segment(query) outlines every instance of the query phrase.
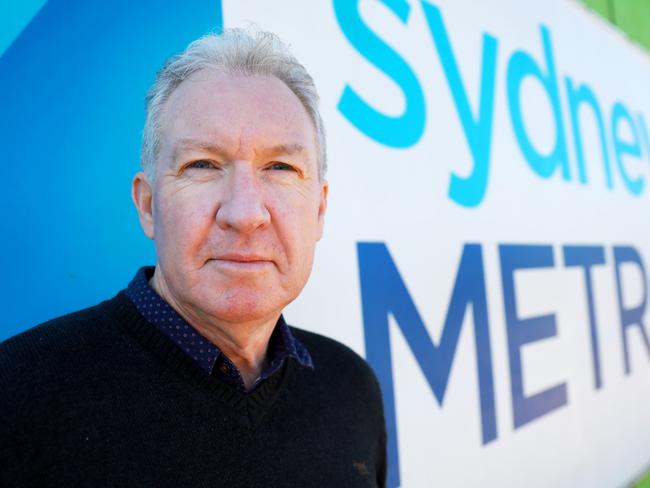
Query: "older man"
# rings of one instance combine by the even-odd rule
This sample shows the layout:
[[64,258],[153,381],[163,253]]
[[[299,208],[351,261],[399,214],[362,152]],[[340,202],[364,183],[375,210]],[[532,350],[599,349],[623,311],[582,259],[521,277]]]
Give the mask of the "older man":
[[154,240],[157,258],[156,268],[142,268],[124,292],[98,305],[44,324],[0,344],[0,485],[5,486],[247,486],[347,487],[383,485],[386,471],[384,428],[379,387],[368,365],[353,352],[335,341],[288,326],[280,313],[300,293],[311,271],[315,245],[322,235],[328,188],[325,178],[325,138],[312,79],[275,36],[233,30],[199,39],[165,65],[148,94],[142,156],[143,171],[133,178],[133,197],[144,233]]

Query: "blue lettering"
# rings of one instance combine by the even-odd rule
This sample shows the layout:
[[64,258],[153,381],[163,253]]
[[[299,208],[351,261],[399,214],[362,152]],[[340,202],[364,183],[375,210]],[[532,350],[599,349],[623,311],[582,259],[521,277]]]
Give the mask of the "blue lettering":
[[497,50],[497,39],[487,34],[483,35],[481,87],[478,117],[473,116],[467,95],[440,11],[437,7],[423,1],[422,6],[441,61],[442,65],[474,162],[474,169],[469,177],[462,177],[452,173],[448,193],[451,199],[461,205],[468,207],[479,206],[485,194],[488,180],[493,121]]
[[[417,143],[424,131],[426,117],[424,96],[419,81],[410,67],[399,54],[386,44],[365,25],[359,14],[359,0],[334,0],[334,9],[337,20],[345,36],[362,55],[399,85],[405,97],[405,110],[401,116],[392,116],[381,113],[369,105],[347,84],[338,104],[338,109],[361,132],[380,143],[397,148],[405,148]],[[409,17],[410,7],[405,0],[381,0],[405,25]]]
[[591,272],[591,268],[596,265],[601,265],[605,263],[604,250],[602,246],[572,246],[568,245],[563,247],[565,267],[582,267],[584,272],[584,276],[587,299],[587,304],[589,319],[589,324],[591,343],[595,388],[600,390],[602,383],[598,338],[593,295],[593,290]]
[[573,132],[578,170],[579,181],[583,184],[587,182],[581,134],[579,124],[579,109],[581,104],[584,103],[591,106],[598,127],[600,138],[603,163],[605,170],[605,175],[607,188],[611,189],[613,185],[611,168],[604,124],[602,115],[599,104],[591,88],[585,84],[581,84],[578,88],[574,87],[571,78],[567,77],[565,79]]
[[[567,154],[557,81],[551,42],[549,31],[545,26],[541,26],[542,40],[547,68],[547,75],[545,75],[540,67],[530,55],[523,51],[516,51],[509,60],[507,71],[507,93],[512,124],[519,145],[526,159],[531,167],[540,177],[547,178],[551,177],[559,165],[562,170],[562,175],[565,180],[570,180],[570,171],[567,159]],[[527,76],[532,76],[538,80],[547,93],[553,111],[556,133],[556,139],[555,146],[549,154],[540,154],[530,141],[526,132],[522,116],[520,100],[520,90],[522,82]]]
[[524,394],[523,374],[521,360],[521,347],[529,343],[552,337],[557,334],[555,316],[552,314],[524,319],[519,319],[516,308],[516,295],[514,283],[514,271],[521,269],[554,267],[553,251],[551,246],[519,245],[499,245],[500,254],[503,294],[507,331],[514,427],[518,428],[566,404],[567,400],[566,384],[562,383],[528,397]]
[[[627,336],[627,329],[632,326],[637,326],[639,329],[649,354],[650,354],[650,342],[643,321],[643,317],[647,302],[647,281],[645,269],[642,259],[637,250],[630,246],[614,246],[615,275],[617,286],[617,293],[623,340],[625,373],[629,375],[630,371],[629,350]],[[638,306],[626,309],[623,300],[623,288],[622,290],[620,266],[625,263],[631,263],[636,265],[641,273],[643,286],[642,302]]]
[[492,364],[485,286],[481,246],[477,244],[468,244],[464,246],[440,341],[437,347],[433,343],[392,258],[385,244],[359,242],[358,247],[359,268],[365,337],[366,357],[378,376],[382,388],[388,435],[389,476],[388,483],[390,487],[399,486],[400,482],[398,459],[397,434],[388,315],[394,317],[438,402],[442,405],[462,324],[467,308],[471,305],[473,315],[479,389],[483,444],[496,439],[497,433]]
[[[625,155],[633,156],[639,158],[641,153],[638,134],[634,123],[631,116],[625,106],[621,102],[616,102],[612,110],[612,135],[615,155],[618,168],[626,188],[634,195],[639,195],[643,190],[645,184],[641,175],[636,179],[631,179],[624,166],[622,157]],[[622,141],[619,134],[619,126],[621,122],[626,122],[632,135],[632,141]]]

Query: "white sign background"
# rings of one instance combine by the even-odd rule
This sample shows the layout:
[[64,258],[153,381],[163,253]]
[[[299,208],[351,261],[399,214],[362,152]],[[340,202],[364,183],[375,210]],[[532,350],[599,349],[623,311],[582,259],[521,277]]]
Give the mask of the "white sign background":
[[[313,76],[321,96],[321,108],[328,134],[330,196],[325,236],[319,246],[313,275],[302,295],[286,312],[290,323],[334,337],[365,355],[357,241],[385,242],[435,345],[439,340],[464,243],[481,243],[486,282],[497,418],[497,439],[483,446],[471,312],[465,315],[443,405],[438,404],[397,323],[392,319],[391,334],[401,486],[511,486],[602,487],[621,486],[641,473],[650,463],[650,358],[637,327],[628,328],[631,373],[626,376],[612,246],[632,245],[649,264],[648,187],[637,197],[626,190],[617,170],[611,142],[611,107],[618,100],[650,121],[650,57],[578,3],[569,1],[437,1],[474,115],[478,110],[483,32],[498,38],[492,143],[487,191],[480,205],[468,209],[447,197],[450,174],[470,175],[473,161],[421,4],[413,1],[405,25],[381,1],[363,0],[358,7],[366,26],[402,56],[414,71],[426,96],[426,129],[417,144],[402,150],[377,143],[352,125],[336,107],[347,84],[378,111],[399,116],[406,102],[398,85],[370,62],[345,38],[330,1],[223,0],[224,27],[255,25],[278,34]],[[535,174],[523,156],[512,128],[506,90],[506,66],[514,50],[524,50],[544,68],[541,23],[550,31],[572,180],[563,180],[559,171],[546,180]],[[501,243],[553,245],[555,267],[518,271],[515,280],[518,316],[522,318],[554,313],[557,321],[557,335],[521,348],[525,390],[529,395],[565,381],[569,403],[519,428],[514,429],[506,328],[498,248]],[[588,108],[580,120],[589,184],[577,182],[575,147],[563,77],[570,76],[576,84],[586,82],[598,97],[608,138],[614,188],[606,189],[598,129]],[[564,244],[590,244],[604,246],[606,263],[592,269],[603,387],[595,390],[584,276],[582,268],[565,268],[561,249]],[[540,151],[551,149],[556,136],[550,104],[539,84],[528,79],[522,86],[522,103],[527,132]],[[637,267],[624,264],[621,277],[628,307],[642,302],[644,289]],[[646,146],[640,158],[625,159],[629,174],[650,181],[650,151]]]

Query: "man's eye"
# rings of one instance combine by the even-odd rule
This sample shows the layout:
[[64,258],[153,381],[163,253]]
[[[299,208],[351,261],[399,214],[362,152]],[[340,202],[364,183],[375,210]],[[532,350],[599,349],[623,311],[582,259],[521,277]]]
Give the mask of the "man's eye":
[[288,164],[280,162],[273,162],[269,167],[269,169],[276,170],[282,170],[287,171],[294,170],[292,166]]
[[193,162],[189,164],[186,168],[208,169],[214,168],[215,167],[213,163],[211,161],[207,160],[199,160]]

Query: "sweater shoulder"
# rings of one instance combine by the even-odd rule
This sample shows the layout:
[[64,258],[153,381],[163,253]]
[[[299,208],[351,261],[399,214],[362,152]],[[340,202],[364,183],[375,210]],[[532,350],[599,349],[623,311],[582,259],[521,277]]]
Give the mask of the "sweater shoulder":
[[319,334],[295,327],[291,327],[291,331],[300,342],[305,346],[312,357],[316,370],[327,370],[334,374],[343,370],[347,379],[351,381],[354,377],[359,382],[368,386],[377,391],[379,390],[378,382],[375,373],[365,359],[346,345],[334,339]]
[[24,376],[25,371],[40,369],[41,374],[45,371],[50,371],[57,366],[64,366],[67,359],[84,351],[89,351],[96,340],[107,328],[106,312],[110,307],[110,301],[105,301],[100,304],[55,318],[26,330],[0,343],[0,385],[6,381]]
[[291,331],[294,335],[309,351],[311,355],[325,355],[329,358],[336,358],[337,360],[348,361],[355,363],[361,367],[368,364],[362,357],[348,346],[334,339],[320,334],[296,327],[290,326]]

